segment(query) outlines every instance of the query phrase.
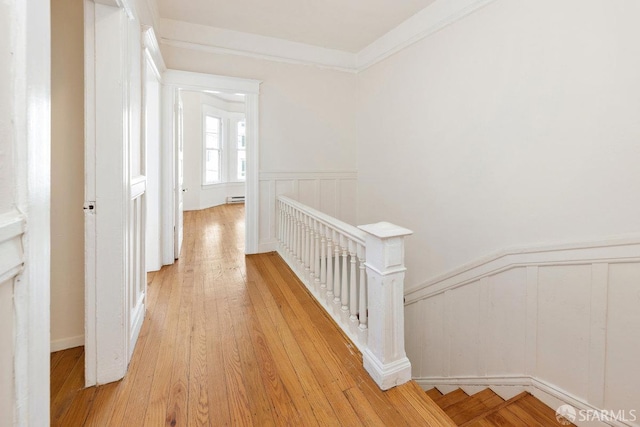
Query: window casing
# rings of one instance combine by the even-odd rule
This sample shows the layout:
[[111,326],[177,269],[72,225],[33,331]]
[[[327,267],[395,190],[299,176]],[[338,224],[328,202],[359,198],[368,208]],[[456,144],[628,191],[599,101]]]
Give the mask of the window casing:
[[224,111],[208,105],[203,105],[203,163],[202,186],[246,181],[246,125],[244,114]]
[[212,115],[204,114],[204,180],[204,185],[219,183],[223,180],[222,174],[223,144],[223,119]]

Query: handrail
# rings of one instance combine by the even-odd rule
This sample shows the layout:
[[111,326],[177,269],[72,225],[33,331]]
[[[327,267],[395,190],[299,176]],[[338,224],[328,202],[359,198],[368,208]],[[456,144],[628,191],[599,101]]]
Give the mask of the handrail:
[[281,195],[277,199],[294,207],[321,222],[323,225],[330,226],[354,239],[358,243],[365,246],[366,233],[357,227],[342,221],[313,208],[303,204],[289,197]]

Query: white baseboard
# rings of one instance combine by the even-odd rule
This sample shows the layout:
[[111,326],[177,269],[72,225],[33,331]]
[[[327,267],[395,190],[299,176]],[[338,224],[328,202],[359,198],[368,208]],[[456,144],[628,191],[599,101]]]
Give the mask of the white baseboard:
[[272,252],[277,250],[278,244],[277,240],[271,240],[269,241],[264,241],[259,243],[258,253],[263,253]]
[[50,344],[50,351],[54,352],[76,347],[84,346],[85,342],[85,338],[83,334],[78,336],[70,337],[56,340],[52,340]]

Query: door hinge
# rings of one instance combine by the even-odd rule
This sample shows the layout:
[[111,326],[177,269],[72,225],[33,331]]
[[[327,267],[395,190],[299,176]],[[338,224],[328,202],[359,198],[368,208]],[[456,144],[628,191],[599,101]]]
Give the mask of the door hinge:
[[84,210],[95,211],[96,209],[96,202],[94,201],[88,201],[87,203],[86,201],[83,207]]

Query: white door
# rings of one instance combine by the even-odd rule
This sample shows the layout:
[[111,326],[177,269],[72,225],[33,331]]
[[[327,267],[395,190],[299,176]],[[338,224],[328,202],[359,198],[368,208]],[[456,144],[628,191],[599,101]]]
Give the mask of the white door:
[[184,181],[183,162],[183,107],[179,89],[177,92],[175,110],[175,139],[176,153],[175,157],[176,161],[175,169],[176,173],[175,194],[176,199],[175,224],[175,228],[174,233],[175,237],[174,248],[174,255],[175,259],[179,258],[181,250],[183,238],[183,196],[184,190],[183,185]]
[[142,94],[141,29],[138,21],[130,16],[121,8],[85,1],[85,83],[86,87],[85,190],[86,204],[85,208],[86,292],[85,381],[87,385],[103,384],[120,379],[125,375],[143,320],[146,288],[145,248],[146,170],[146,151],[143,143],[141,118]]

